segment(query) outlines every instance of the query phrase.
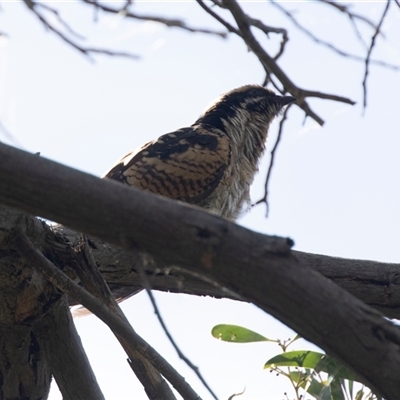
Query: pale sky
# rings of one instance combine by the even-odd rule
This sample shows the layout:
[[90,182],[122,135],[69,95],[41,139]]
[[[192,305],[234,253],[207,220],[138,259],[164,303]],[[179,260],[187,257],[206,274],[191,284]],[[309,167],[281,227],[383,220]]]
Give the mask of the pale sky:
[[[90,7],[72,2],[53,2],[73,28],[87,38],[87,44],[129,51],[142,57],[139,61],[101,56],[91,62],[44,29],[20,1],[1,3],[1,32],[8,32],[9,38],[0,37],[0,119],[15,139],[14,143],[0,133],[0,140],[12,144],[81,170],[100,176],[120,157],[130,150],[165,133],[192,124],[206,107],[222,93],[247,83],[262,83],[264,75],[254,55],[234,36],[226,40],[210,35],[188,33],[149,22],[133,22],[100,13],[96,24]],[[397,262],[400,257],[399,237],[400,227],[398,172],[400,166],[399,113],[400,72],[371,65],[368,86],[368,107],[364,116],[362,108],[363,63],[341,58],[305,37],[273,7],[263,2],[246,2],[245,9],[268,25],[288,27],[290,40],[280,65],[300,87],[346,96],[358,102],[355,106],[314,99],[309,104],[326,122],[323,129],[309,118],[303,125],[304,113],[292,107],[277,157],[270,187],[270,217],[265,219],[265,205],[256,208],[237,222],[259,232],[292,237],[297,250],[345,257]],[[282,399],[284,390],[290,392],[289,382],[262,369],[265,361],[280,351],[272,344],[233,345],[217,341],[210,336],[211,327],[220,323],[243,325],[271,338],[286,338],[294,335],[290,330],[254,306],[225,300],[156,293],[160,309],[181,349],[201,371],[209,384],[222,400],[246,387],[241,399]],[[92,316],[76,320],[77,326],[103,392],[108,400],[145,399],[145,395],[125,360],[126,356],[103,324]],[[353,31],[348,21],[327,7],[316,2],[282,2],[285,7],[298,10],[299,20],[320,37],[347,51],[362,55],[364,50],[354,38]],[[146,295],[142,293],[123,303],[123,308],[135,329],[173,364],[205,400],[210,398],[193,373],[177,358],[156,320]],[[146,2],[135,2],[136,12],[183,18],[192,26],[220,29],[194,2]],[[394,4],[384,26],[386,39],[379,39],[372,57],[400,66],[400,11]],[[266,153],[252,191],[253,201],[261,197],[271,149],[278,124],[277,120],[271,130]],[[383,10],[384,2],[356,2],[355,9],[377,21]],[[258,35],[268,51],[275,52],[279,43],[272,34],[272,43]],[[372,33],[362,23],[359,27],[368,39]],[[49,399],[61,399],[54,388]],[[312,345],[299,342],[296,349]]]

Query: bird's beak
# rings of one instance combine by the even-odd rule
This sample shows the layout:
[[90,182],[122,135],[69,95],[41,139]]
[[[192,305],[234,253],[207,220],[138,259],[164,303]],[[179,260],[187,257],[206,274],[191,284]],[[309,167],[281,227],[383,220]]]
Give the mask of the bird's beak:
[[277,97],[278,102],[283,106],[296,102],[297,102],[297,98],[290,96],[281,96]]

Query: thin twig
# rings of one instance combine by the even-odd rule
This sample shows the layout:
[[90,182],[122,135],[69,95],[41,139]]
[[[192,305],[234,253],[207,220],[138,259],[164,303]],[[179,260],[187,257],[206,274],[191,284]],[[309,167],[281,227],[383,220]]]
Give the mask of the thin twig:
[[113,333],[135,346],[135,350],[150,362],[174,387],[180,394],[185,399],[199,400],[200,398],[186,382],[184,378],[158,353],[145,340],[139,336],[127,322],[122,318],[114,313],[101,301],[81,287],[61,271],[40,252],[34,246],[26,234],[21,226],[16,228],[13,243],[19,253],[29,261],[29,263],[42,272],[53,285],[63,292],[74,298],[109,326]]
[[[207,29],[199,28],[194,28],[186,25],[185,22],[178,19],[171,19],[160,17],[148,15],[139,15],[129,11],[125,10],[123,13],[124,17],[140,20],[157,22],[165,25],[168,27],[177,27],[190,32],[196,33],[196,32],[200,33],[216,35],[223,38],[226,38],[226,33]],[[85,3],[93,5],[102,10],[109,13],[115,14],[119,14],[121,10],[110,7],[101,2],[99,2],[96,0],[83,0]]]
[[369,73],[370,56],[375,45],[376,39],[380,33],[380,30],[386,15],[389,9],[391,0],[387,0],[386,5],[378,24],[374,33],[371,39],[371,41],[367,54],[365,61],[365,72],[363,82],[362,84],[363,88],[363,105],[364,111],[365,111],[367,104],[367,80]]
[[377,27],[373,21],[364,16],[360,14],[354,13],[350,11],[349,10],[349,6],[347,5],[342,4],[336,1],[324,0],[318,0],[320,1],[331,6],[348,15],[350,19],[357,19],[365,23],[371,27],[376,31]]
[[[361,44],[367,49],[367,44],[362,35],[358,27],[357,22],[358,16],[348,11],[348,7],[340,4],[335,3],[331,1],[323,0],[319,0],[322,2],[326,4],[330,5],[334,7],[341,12],[346,14],[348,17],[352,26],[356,36]],[[367,22],[367,24],[372,24],[372,27],[375,29],[373,22],[369,20],[365,21],[365,19],[362,19],[363,22]]]
[[356,104],[356,102],[348,98],[341,96],[337,96],[337,95],[325,93],[317,91],[305,90],[303,88],[302,93],[304,97],[314,97],[323,99],[327,99],[344,103],[352,105]]
[[65,42],[93,61],[91,54],[92,53],[104,54],[112,56],[118,56],[130,58],[138,60],[139,56],[129,53],[125,52],[121,52],[105,49],[88,47],[84,47],[73,41],[63,33],[59,30],[51,25],[49,21],[36,9],[39,3],[37,3],[32,0],[23,0],[27,6],[37,17],[41,21],[45,27],[54,33],[59,37]]
[[[158,320],[164,332],[180,358],[192,369],[199,379],[215,400],[218,400],[218,398],[205,380],[200,372],[199,368],[190,361],[190,359],[185,356],[175,341],[168,329],[160,312],[155,299],[152,292],[148,279],[143,268],[139,268],[139,273],[142,285],[145,289],[148,295]],[[147,264],[146,256],[143,256],[143,265]]]
[[263,22],[257,19],[250,17],[249,16],[249,21],[251,25],[256,27],[262,31],[263,31],[268,37],[269,33],[273,33],[282,34],[282,35],[287,37],[287,30],[283,28],[277,28],[265,25]]
[[[340,49],[334,45],[328,42],[317,37],[310,31],[300,24],[293,15],[292,13],[287,10],[279,3],[274,0],[270,0],[272,4],[283,12],[292,22],[296,27],[316,43],[324,46],[335,52],[341,56],[349,58],[357,61],[361,61],[366,62],[364,57],[349,53],[345,51]],[[378,60],[371,60],[372,63],[396,70],[400,70],[400,66],[394,65]]]
[[232,400],[236,397],[243,395],[245,393],[245,389],[247,388],[244,388],[242,392],[235,393],[230,396],[229,396],[227,400]]
[[278,53],[273,57],[275,61],[276,60],[282,55],[285,49],[285,46],[289,39],[288,37],[287,30],[283,28],[277,28],[265,25],[263,22],[257,19],[249,17],[249,21],[251,25],[259,29],[264,32],[267,36],[268,37],[270,32],[280,34],[282,35],[282,39]]
[[272,150],[271,151],[271,155],[270,162],[265,182],[265,186],[264,195],[262,198],[252,205],[253,206],[257,205],[264,202],[266,205],[266,217],[268,217],[269,213],[268,191],[268,187],[275,159],[276,152],[282,136],[284,123],[287,118],[287,114],[290,106],[285,109],[283,116],[280,122],[279,127],[277,138]]
[[43,3],[35,3],[37,7],[40,7],[52,13],[57,19],[60,24],[72,35],[81,40],[82,40],[86,39],[81,35],[74,31],[61,17],[58,10],[55,9]]
[[261,84],[261,86],[265,86],[263,87],[267,86],[270,81],[271,81],[270,76],[266,71],[266,73],[265,77]]

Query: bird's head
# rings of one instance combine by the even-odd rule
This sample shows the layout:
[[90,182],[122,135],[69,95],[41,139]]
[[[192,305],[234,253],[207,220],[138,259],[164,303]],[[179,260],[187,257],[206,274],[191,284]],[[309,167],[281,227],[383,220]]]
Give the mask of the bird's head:
[[230,91],[219,97],[203,114],[197,122],[209,124],[214,126],[224,131],[232,124],[238,124],[245,125],[249,122],[257,120],[261,124],[265,124],[267,128],[269,124],[281,111],[283,107],[296,101],[296,98],[289,96],[281,96],[277,95],[271,90],[261,86],[255,85],[246,85]]
[[283,107],[296,101],[296,98],[289,96],[280,96],[275,94],[272,90],[256,85],[246,85],[233,90],[226,93],[216,100],[203,114],[196,122],[196,124],[205,124],[210,125],[218,129],[232,139],[236,141],[237,147],[248,153],[255,153],[258,157],[263,150],[268,131],[269,126],[272,121],[281,111]]

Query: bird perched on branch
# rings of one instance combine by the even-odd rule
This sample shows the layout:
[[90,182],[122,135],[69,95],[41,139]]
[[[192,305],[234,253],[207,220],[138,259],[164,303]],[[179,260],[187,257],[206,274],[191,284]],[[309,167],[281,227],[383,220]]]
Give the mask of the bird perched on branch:
[[127,154],[104,176],[150,192],[203,207],[218,215],[231,219],[236,219],[242,210],[250,205],[249,188],[258,169],[258,163],[263,153],[270,123],[279,114],[283,107],[296,101],[295,97],[277,95],[270,90],[256,85],[246,85],[224,94],[210,107],[199,118],[192,126],[180,129],[166,134],[134,151]]
[[[105,174],[104,178],[113,179],[150,192],[203,207],[218,215],[234,220],[245,207],[250,205],[249,188],[258,169],[258,163],[264,151],[269,127],[274,118],[278,116],[283,107],[296,101],[292,96],[278,96],[270,90],[256,85],[247,85],[228,92],[215,101],[192,126],[168,133],[134,151],[129,153]],[[135,294],[130,287],[115,285],[112,290],[114,296],[121,301]],[[88,311],[80,307],[74,311],[74,316],[84,316]]]

